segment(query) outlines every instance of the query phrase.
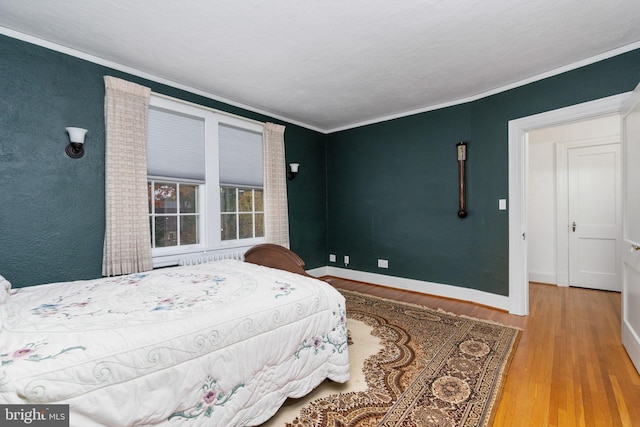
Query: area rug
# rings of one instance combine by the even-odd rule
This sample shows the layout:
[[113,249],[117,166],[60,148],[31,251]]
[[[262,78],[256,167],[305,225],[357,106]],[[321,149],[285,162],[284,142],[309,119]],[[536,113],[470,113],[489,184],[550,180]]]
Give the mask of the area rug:
[[[381,345],[374,354],[367,357],[363,362],[364,385],[361,390],[329,394],[314,400],[304,406],[295,418],[285,423],[286,426],[305,427],[368,427],[379,426],[408,427],[419,426],[460,427],[490,426],[493,410],[499,397],[505,374],[520,337],[520,330],[499,324],[452,314],[415,305],[397,302],[349,291],[339,290],[347,299],[347,323],[362,322],[370,327],[371,334],[379,339]],[[356,343],[359,337],[352,332],[352,340]]]

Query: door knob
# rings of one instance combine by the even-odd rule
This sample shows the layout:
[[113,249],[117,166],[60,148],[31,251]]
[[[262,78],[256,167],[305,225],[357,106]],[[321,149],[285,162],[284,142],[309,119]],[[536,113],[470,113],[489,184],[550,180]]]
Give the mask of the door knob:
[[576,224],[575,220],[572,224],[572,231],[575,232],[576,230]]

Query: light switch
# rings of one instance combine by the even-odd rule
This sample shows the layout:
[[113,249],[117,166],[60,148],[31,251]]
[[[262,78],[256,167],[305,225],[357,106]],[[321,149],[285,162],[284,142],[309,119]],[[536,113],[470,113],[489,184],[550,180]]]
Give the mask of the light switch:
[[505,199],[499,199],[499,210],[506,210],[507,208],[507,200]]

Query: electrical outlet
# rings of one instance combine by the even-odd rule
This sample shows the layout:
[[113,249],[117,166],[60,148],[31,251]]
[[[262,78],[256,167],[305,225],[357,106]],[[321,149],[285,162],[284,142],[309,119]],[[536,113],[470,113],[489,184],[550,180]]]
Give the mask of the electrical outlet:
[[382,259],[378,259],[378,267],[381,268],[388,268],[388,260]]
[[330,254],[329,257],[329,261],[332,262],[336,262],[336,255],[334,254]]
[[349,257],[350,256],[345,255],[344,258],[344,264],[347,265],[348,265],[350,260]]

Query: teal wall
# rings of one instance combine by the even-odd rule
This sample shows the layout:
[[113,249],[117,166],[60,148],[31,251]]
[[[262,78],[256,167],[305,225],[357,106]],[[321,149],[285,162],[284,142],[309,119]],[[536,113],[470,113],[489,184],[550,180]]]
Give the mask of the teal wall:
[[[336,266],[343,267],[343,255],[350,255],[350,263],[347,268],[481,290],[501,295],[508,295],[508,211],[498,211],[498,198],[508,198],[508,121],[527,116],[633,90],[640,80],[640,49],[622,55],[473,102],[331,134],[327,139],[328,252],[339,256]],[[458,219],[458,168],[455,144],[461,141],[468,141],[467,181],[467,219]],[[377,268],[377,258],[389,259],[389,270]]]
[[[326,257],[325,135],[174,88],[150,81],[5,36],[0,36],[0,273],[18,287],[54,281],[73,280],[100,277],[104,226],[104,75],[116,76],[150,87],[153,91],[262,121],[270,121],[286,125],[285,138],[287,160],[301,163],[300,173],[295,181],[289,182],[291,247],[306,261],[308,268],[324,265]],[[84,157],[78,160],[70,159],[63,151],[69,140],[64,129],[68,126],[88,128]]]
[[[497,199],[508,197],[507,125],[510,120],[632,90],[640,79],[640,49],[607,60],[470,103],[326,135],[144,79],[0,35],[0,259],[0,273],[18,287],[53,281],[100,277],[104,223],[104,75],[111,75],[146,85],[154,91],[254,119],[285,124],[286,160],[302,164],[297,179],[288,183],[292,249],[306,261],[308,269],[325,265],[329,253],[352,258],[348,268],[477,289],[502,295],[508,295],[508,211],[497,211]],[[469,140],[467,174],[468,218],[458,219],[456,142]],[[64,127],[73,126],[89,128],[84,159],[72,160],[63,152],[68,140]],[[377,269],[377,258],[389,259],[389,270]]]

